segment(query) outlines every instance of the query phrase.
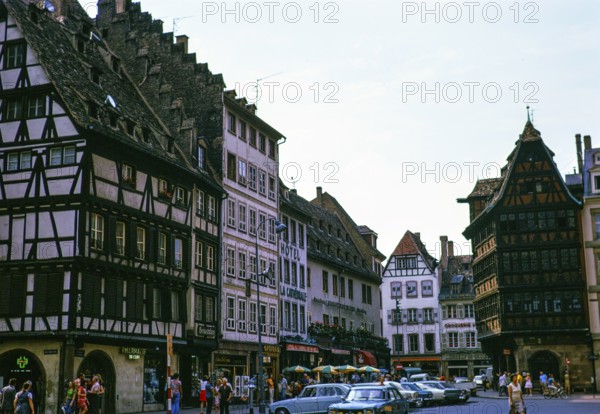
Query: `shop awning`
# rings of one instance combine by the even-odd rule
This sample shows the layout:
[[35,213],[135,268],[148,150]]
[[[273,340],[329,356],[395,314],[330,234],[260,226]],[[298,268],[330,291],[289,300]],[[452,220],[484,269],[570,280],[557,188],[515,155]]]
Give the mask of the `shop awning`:
[[437,356],[433,356],[429,357],[403,357],[399,358],[400,363],[401,362],[432,362],[441,361],[441,357]]
[[377,365],[377,360],[375,356],[371,353],[369,351],[361,350],[357,350],[355,356],[357,365],[361,366],[368,365],[376,367]]

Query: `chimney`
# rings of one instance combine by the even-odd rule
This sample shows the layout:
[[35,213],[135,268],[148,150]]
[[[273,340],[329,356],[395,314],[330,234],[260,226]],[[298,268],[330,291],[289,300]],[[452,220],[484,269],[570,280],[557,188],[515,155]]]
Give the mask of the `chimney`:
[[419,241],[420,241],[420,232],[415,232],[414,234]]
[[442,263],[443,267],[446,267],[446,261],[448,254],[448,249],[447,251],[448,245],[448,236],[442,235],[444,236],[440,236],[441,254],[440,262]]
[[178,44],[182,44],[184,49],[184,54],[187,54],[188,52],[188,41],[189,37],[186,35],[180,35],[176,36],[176,43]]
[[585,135],[584,138],[584,148],[585,150],[589,150],[592,149],[591,138],[591,136],[589,135]]
[[448,257],[454,257],[454,248],[453,241],[448,241]]
[[297,194],[297,189],[290,189],[290,192],[294,194]]
[[583,166],[582,147],[581,134],[575,134],[576,144],[577,161],[578,165],[578,173],[581,174],[583,170]]
[[321,206],[323,205],[322,192],[322,188],[323,187],[319,186],[315,189],[317,189],[317,197],[318,201],[321,205]]
[[116,12],[117,14],[125,12],[125,0],[116,0],[115,2],[116,4],[115,9],[116,7]]

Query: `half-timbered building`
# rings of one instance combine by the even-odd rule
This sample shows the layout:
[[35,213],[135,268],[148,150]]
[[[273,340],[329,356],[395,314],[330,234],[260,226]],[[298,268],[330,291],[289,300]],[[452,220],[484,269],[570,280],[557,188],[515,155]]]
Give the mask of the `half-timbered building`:
[[495,370],[538,372],[551,373],[561,381],[570,361],[570,378],[572,387],[578,387],[590,380],[591,370],[587,357],[590,353],[585,298],[585,280],[581,260],[579,211],[582,205],[569,193],[553,159],[554,154],[545,144],[540,134],[528,119],[525,127],[498,178],[478,181],[472,193],[465,199],[458,200],[469,204],[470,222],[463,234],[472,241],[475,296],[474,301],[478,335],[483,349],[492,359]]
[[[222,212],[222,258],[220,275],[222,304],[218,334],[220,341],[218,352],[207,354],[209,361],[194,367],[194,372],[201,374],[227,375],[234,386],[235,395],[247,394],[243,381],[257,372],[259,328],[265,357],[263,366],[268,374],[275,374],[280,370],[278,339],[279,323],[278,248],[274,222],[278,216],[278,173],[279,145],[286,140],[283,135],[257,115],[257,107],[236,96],[235,91],[227,90],[222,76],[211,72],[206,63],[198,63],[195,53],[188,52],[188,36],[163,33],[163,23],[140,9],[142,5],[126,0],[104,0],[98,3],[97,24],[112,49],[122,55],[126,66],[154,109],[173,132],[195,126],[199,132],[193,141],[186,140],[181,144],[198,151],[198,159],[205,157],[227,193]],[[257,300],[256,273],[264,273],[268,269],[273,269],[273,277],[260,277],[260,304]],[[246,287],[248,278],[252,281],[249,297]],[[259,325],[259,316],[263,322]]]
[[383,272],[383,282],[381,287],[382,309],[384,316],[384,336],[392,339],[392,365],[398,371],[406,367],[420,367],[424,371],[436,374],[440,372],[440,320],[438,298],[440,286],[436,269],[438,264],[437,260],[430,255],[420,238],[420,233],[406,231],[391,255]]
[[17,377],[19,381],[32,380],[39,399],[38,412],[56,412],[64,394],[63,384],[78,374],[102,374],[105,386],[104,411],[118,412],[138,412],[163,408],[168,352],[173,371],[186,369],[195,356],[215,348],[218,294],[220,205],[223,191],[189,147],[180,145],[192,140],[193,132],[184,129],[176,136],[155,113],[114,54],[76,1],[30,2],[17,0],[0,2],[0,306],[0,378]]

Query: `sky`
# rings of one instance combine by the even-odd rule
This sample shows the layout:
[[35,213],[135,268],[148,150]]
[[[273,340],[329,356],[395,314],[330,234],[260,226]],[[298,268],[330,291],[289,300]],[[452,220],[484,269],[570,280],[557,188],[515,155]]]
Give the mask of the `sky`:
[[[406,230],[420,232],[430,254],[439,257],[439,235],[446,235],[455,242],[455,254],[470,254],[470,243],[461,235],[469,221],[468,206],[455,201],[470,194],[478,178],[497,177],[527,120],[527,105],[534,124],[551,150],[563,176],[576,168],[575,134],[590,135],[600,143],[600,2],[596,0],[480,1],[400,1],[396,0],[276,1],[237,2],[233,0],[201,2],[196,0],[141,0],[141,8],[164,22],[164,31],[189,36],[189,52],[196,52],[197,62],[206,62],[213,73],[222,73],[227,86],[258,105],[258,115],[288,138],[280,148],[280,175],[285,184],[309,200],[315,198],[317,185],[337,199],[358,225],[366,225],[379,234],[378,248],[388,258]],[[79,0],[93,17],[96,1]]]

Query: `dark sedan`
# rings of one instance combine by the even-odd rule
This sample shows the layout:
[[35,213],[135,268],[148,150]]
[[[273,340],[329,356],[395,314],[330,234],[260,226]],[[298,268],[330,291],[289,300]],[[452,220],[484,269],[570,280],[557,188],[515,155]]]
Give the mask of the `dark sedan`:
[[341,403],[334,404],[329,407],[328,414],[407,414],[409,409],[409,404],[395,387],[390,385],[373,385],[361,386],[359,385],[352,388],[348,394]]

